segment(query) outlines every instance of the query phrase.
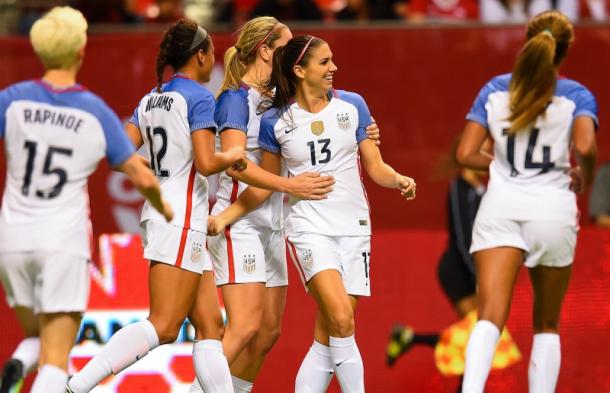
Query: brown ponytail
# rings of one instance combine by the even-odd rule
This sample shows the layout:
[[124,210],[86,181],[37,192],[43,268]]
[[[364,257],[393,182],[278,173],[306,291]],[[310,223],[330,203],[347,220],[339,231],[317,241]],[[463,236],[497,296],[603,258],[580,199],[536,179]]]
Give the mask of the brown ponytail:
[[527,40],[515,63],[509,88],[511,113],[508,119],[511,123],[511,134],[525,129],[544,113],[554,94],[556,83],[556,70],[566,56],[569,47],[573,40],[572,25],[564,15],[555,11],[546,11],[533,18],[528,25]]

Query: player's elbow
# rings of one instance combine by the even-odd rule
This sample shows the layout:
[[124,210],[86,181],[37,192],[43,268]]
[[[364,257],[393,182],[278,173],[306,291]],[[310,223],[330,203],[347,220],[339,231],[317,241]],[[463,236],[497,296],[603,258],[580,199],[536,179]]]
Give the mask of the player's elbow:
[[586,158],[592,158],[596,157],[597,153],[597,148],[596,143],[594,138],[583,138],[579,139],[574,139],[574,151],[580,156]]
[[217,172],[212,162],[207,161],[203,159],[198,159],[196,160],[195,161],[195,166],[197,171],[204,176],[208,176],[212,175]]
[[461,166],[466,166],[468,162],[468,159],[470,155],[465,149],[462,149],[458,148],[455,154],[455,159],[458,165]]

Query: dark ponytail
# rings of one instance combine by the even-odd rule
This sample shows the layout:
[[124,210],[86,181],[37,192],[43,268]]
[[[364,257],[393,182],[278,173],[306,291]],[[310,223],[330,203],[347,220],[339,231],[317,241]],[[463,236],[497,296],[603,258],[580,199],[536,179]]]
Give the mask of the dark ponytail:
[[305,67],[310,60],[312,51],[324,43],[324,41],[318,38],[306,35],[301,35],[293,38],[283,47],[276,48],[273,57],[271,77],[264,90],[264,94],[268,97],[273,97],[263,102],[264,109],[275,108],[282,110],[286,108],[294,97],[300,80],[294,72],[294,67],[298,65]]
[[193,42],[196,37],[198,30],[201,30],[196,22],[185,19],[181,19],[171,26],[165,33],[161,42],[159,52],[156,61],[157,92],[162,93],[163,76],[166,66],[171,66],[174,70],[178,70],[187,63],[190,58],[200,50],[203,50],[206,54],[210,47],[211,39],[205,32],[205,37],[200,44],[192,47]]

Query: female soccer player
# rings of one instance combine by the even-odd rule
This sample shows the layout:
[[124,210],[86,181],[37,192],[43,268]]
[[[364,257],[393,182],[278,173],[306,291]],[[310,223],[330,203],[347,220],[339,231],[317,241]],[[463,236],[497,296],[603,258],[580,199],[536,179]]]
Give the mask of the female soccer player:
[[[319,308],[316,324],[314,345],[306,357],[297,376],[296,392],[320,392],[325,390],[335,369],[344,392],[359,392],[364,390],[363,365],[355,342],[353,312],[359,296],[369,296],[370,230],[369,211],[359,171],[359,155],[370,176],[380,185],[391,188],[398,188],[409,200],[415,196],[415,184],[413,180],[397,173],[383,162],[375,142],[366,138],[365,127],[373,123],[364,101],[358,94],[332,90],[332,77],[336,70],[329,46],[321,39],[309,36],[300,36],[290,40],[286,46],[275,50],[271,78],[266,88],[267,93],[275,91],[270,110],[262,116],[258,144],[262,148],[261,167],[279,174],[283,158],[291,175],[314,171],[333,176],[336,182],[327,199],[312,201],[289,197],[290,209],[286,231],[289,251],[309,291],[317,301]],[[212,232],[219,230],[269,196],[264,192],[253,192],[248,196],[239,196],[244,205],[234,204],[210,223]]]
[[[497,340],[508,315],[513,287],[520,267],[524,263],[528,267],[534,291],[534,336],[529,371],[529,392],[553,392],[558,378],[561,357],[558,327],[561,305],[568,285],[576,240],[577,210],[575,195],[570,189],[570,151],[572,146],[583,177],[583,184],[588,185],[591,180],[596,154],[595,129],[597,125],[597,107],[593,95],[583,86],[575,81],[558,77],[558,68],[566,56],[573,39],[572,25],[562,13],[550,11],[537,15],[528,24],[526,42],[514,66],[512,74],[495,77],[483,87],[471,110],[457,154],[457,161],[465,167],[490,171],[490,180],[476,217],[470,251],[474,254],[479,301],[479,319],[470,337],[467,349],[463,393],[482,392],[487,378]],[[479,148],[488,134],[494,141],[494,160],[480,153]]]
[[[115,334],[101,352],[70,380],[69,387],[76,393],[87,392],[109,374],[116,374],[142,357],[158,345],[173,342],[177,336],[182,323],[192,309],[196,298],[207,312],[190,314],[191,320],[204,339],[194,345],[194,360],[197,377],[207,392],[232,392],[230,374],[221,344],[222,320],[211,265],[206,257],[206,231],[208,208],[207,180],[205,176],[224,170],[231,166],[244,164],[245,155],[244,148],[236,147],[224,153],[214,153],[214,142],[216,126],[214,119],[215,102],[212,94],[199,83],[208,82],[214,62],[214,48],[211,38],[205,30],[192,21],[180,20],[168,29],[162,40],[156,66],[159,85],[141,100],[131,119],[127,132],[138,148],[145,143],[153,170],[161,182],[162,188],[175,207],[175,218],[169,223],[164,223],[148,204],[144,205],[141,222],[143,230],[144,257],[151,261],[149,275],[150,297],[150,315],[146,320],[127,326]],[[176,71],[170,81],[162,85],[163,72],[168,64]]]
[[8,392],[13,390],[27,371],[39,364],[39,371],[31,392],[59,393],[64,391],[67,379],[68,356],[76,338],[82,314],[86,309],[89,291],[90,229],[88,198],[86,191],[87,180],[104,156],[114,168],[122,170],[146,197],[162,221],[172,220],[172,209],[162,198],[158,182],[151,171],[134,154],[134,148],[122,129],[119,119],[101,99],[75,82],[84,57],[86,41],[87,22],[81,13],[69,7],[56,7],[36,22],[30,31],[31,45],[46,69],[42,79],[17,83],[0,92],[0,135],[5,141],[8,172],[0,217],[0,277],[10,306],[14,308],[28,339],[24,340],[6,366],[1,389]]

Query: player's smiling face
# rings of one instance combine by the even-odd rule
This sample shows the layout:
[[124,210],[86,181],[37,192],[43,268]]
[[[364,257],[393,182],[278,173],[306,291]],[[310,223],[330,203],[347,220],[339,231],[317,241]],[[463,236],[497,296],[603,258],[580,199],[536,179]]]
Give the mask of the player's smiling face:
[[338,68],[334,63],[332,59],[333,55],[327,43],[324,43],[313,49],[307,65],[303,69],[304,78],[303,82],[316,90],[318,88],[325,91],[332,89],[333,77]]

